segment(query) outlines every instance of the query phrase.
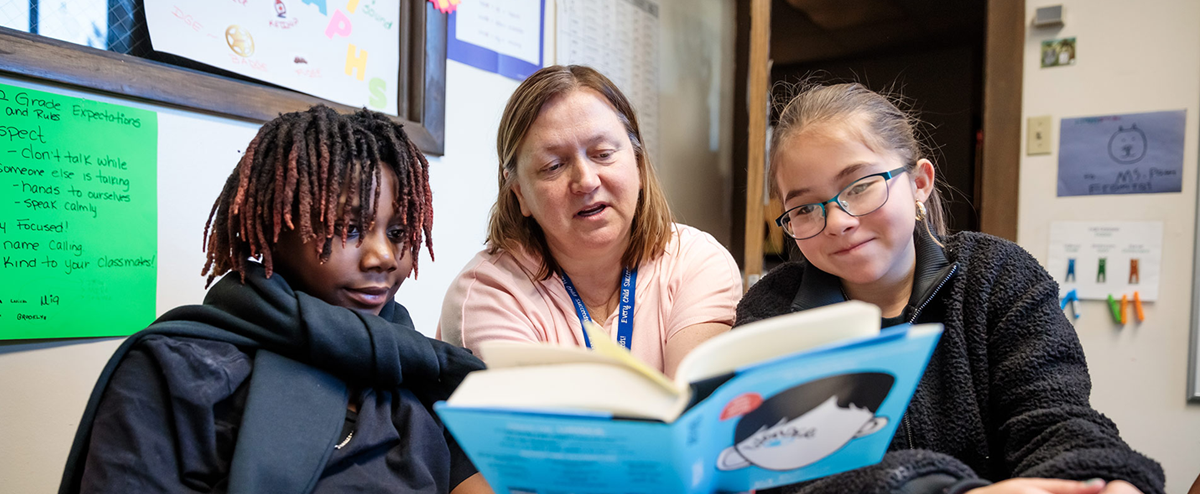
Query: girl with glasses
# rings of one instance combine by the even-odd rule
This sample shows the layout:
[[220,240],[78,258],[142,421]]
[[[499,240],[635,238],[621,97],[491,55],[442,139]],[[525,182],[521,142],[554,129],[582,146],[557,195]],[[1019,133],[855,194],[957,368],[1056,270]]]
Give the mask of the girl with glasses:
[[874,303],[882,309],[884,326],[908,323],[943,323],[944,333],[887,453],[880,464],[781,489],[789,493],[891,492],[920,493],[1163,493],[1164,479],[1161,467],[1123,442],[1114,423],[1089,406],[1090,380],[1079,339],[1058,306],[1058,285],[1030,254],[1012,242],[970,231],[947,235],[934,166],[915,137],[914,119],[883,96],[854,83],[806,88],[783,108],[771,142],[770,189],[785,205],[777,223],[794,239],[804,259],[779,266],[751,288],[738,306],[735,326],[778,315],[854,299]]

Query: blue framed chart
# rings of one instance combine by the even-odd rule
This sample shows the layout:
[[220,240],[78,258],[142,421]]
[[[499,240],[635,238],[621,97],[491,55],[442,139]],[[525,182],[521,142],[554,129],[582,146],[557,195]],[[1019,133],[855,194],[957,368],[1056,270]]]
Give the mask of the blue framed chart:
[[461,3],[448,19],[447,58],[517,80],[522,80],[543,66],[544,27],[544,0],[473,0]]

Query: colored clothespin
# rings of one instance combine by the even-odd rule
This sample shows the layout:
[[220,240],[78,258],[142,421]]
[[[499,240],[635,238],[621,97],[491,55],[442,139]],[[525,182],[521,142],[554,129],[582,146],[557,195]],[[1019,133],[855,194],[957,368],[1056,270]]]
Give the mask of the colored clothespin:
[[1068,304],[1070,304],[1072,312],[1073,319],[1079,319],[1081,315],[1078,306],[1078,296],[1076,290],[1072,289],[1064,296],[1061,302],[1061,309],[1065,310]]
[[1130,265],[1129,284],[1137,284],[1140,282],[1139,269],[1139,260],[1135,258],[1130,260]]
[[1107,300],[1110,310],[1110,311],[1115,323],[1116,322],[1120,323],[1122,318],[1120,309],[1117,305],[1118,302],[1115,300],[1111,294],[1108,294]]
[[1096,279],[1097,283],[1102,283],[1106,282],[1106,258],[1100,258],[1099,261],[1098,270]]
[[1075,268],[1075,259],[1071,257],[1068,262],[1067,272],[1063,282],[1070,281],[1076,281]]
[[1133,296],[1133,300],[1136,318],[1140,322],[1144,321],[1144,315],[1143,308],[1139,293],[1135,291]]
[[1120,302],[1120,323],[1124,325],[1127,323],[1127,311],[1128,295],[1122,294]]

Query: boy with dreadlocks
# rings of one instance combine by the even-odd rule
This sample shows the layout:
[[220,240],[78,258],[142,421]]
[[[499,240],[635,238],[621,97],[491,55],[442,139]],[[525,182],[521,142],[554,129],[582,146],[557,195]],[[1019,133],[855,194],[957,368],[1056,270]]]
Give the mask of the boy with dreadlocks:
[[364,110],[348,116],[319,105],[307,111],[282,115],[263,126],[250,144],[213,207],[205,232],[208,283],[229,272],[212,286],[202,305],[176,308],[127,340],[117,351],[103,371],[87,407],[68,460],[60,492],[261,492],[284,493],[382,491],[461,494],[491,491],[431,410],[433,403],[448,396],[467,373],[483,367],[470,353],[416,333],[405,309],[392,300],[402,281],[415,270],[422,243],[432,256],[432,207],[426,161],[400,127],[383,115]]

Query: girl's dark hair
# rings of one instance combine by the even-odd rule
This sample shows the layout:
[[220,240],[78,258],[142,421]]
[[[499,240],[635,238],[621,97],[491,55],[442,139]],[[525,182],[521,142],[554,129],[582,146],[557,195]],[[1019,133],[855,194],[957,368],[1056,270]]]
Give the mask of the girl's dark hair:
[[[840,123],[860,118],[869,126],[862,137],[868,146],[881,150],[886,149],[897,153],[910,172],[919,160],[933,158],[921,144],[917,136],[919,120],[890,99],[857,83],[826,85],[802,83],[786,92],[795,92],[780,112],[778,123],[771,138],[770,173],[770,192],[777,195],[776,156],[785,140],[802,132],[815,124]],[[945,206],[936,185],[925,204],[927,210],[926,225],[936,237],[943,237],[948,233]]]
[[348,230],[339,227],[354,220],[352,203],[360,203],[357,221],[365,227],[374,221],[381,187],[375,187],[371,198],[372,185],[381,183],[383,166],[397,174],[397,197],[392,199],[397,214],[404,219],[407,245],[412,257],[414,276],[422,239],[432,259],[433,212],[427,161],[399,125],[383,114],[363,109],[353,114],[341,114],[321,104],[305,111],[283,114],[264,125],[250,143],[213,206],[203,234],[207,260],[201,274],[208,274],[207,284],[230,271],[239,272],[244,282],[247,259],[260,258],[268,277],[273,273],[272,250],[282,230],[297,230],[304,243],[320,238],[325,240],[314,243],[321,261],[329,259],[331,240],[338,234],[345,246]]

